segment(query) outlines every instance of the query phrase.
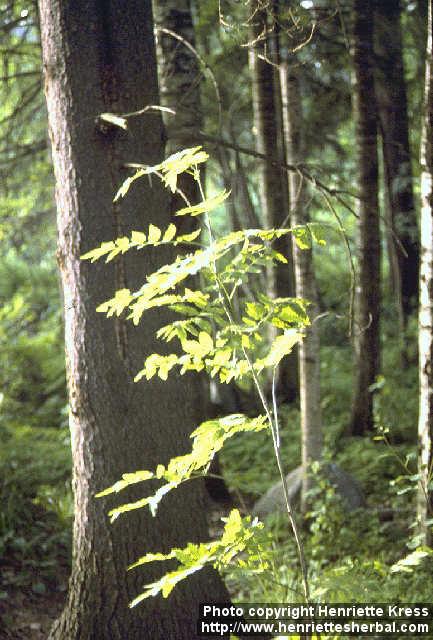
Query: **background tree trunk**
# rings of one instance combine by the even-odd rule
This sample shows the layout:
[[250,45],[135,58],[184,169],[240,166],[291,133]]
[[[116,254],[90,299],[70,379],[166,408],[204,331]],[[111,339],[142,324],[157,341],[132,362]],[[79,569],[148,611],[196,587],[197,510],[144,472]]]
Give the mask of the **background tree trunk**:
[[[160,114],[131,119],[128,131],[95,124],[101,112],[127,113],[158,101],[151,6],[150,1],[83,3],[41,0],[40,11],[47,104],[56,180],[59,243],[58,254],[65,300],[65,330],[72,442],[75,513],[72,574],[66,608],[50,634],[53,640],[134,640],[175,638],[189,640],[196,637],[197,604],[203,600],[227,600],[227,593],[214,571],[201,572],[176,589],[169,601],[151,600],[132,610],[127,603],[162,572],[160,567],[126,573],[126,567],[144,552],[165,550],[207,537],[203,500],[203,486],[197,482],[165,501],[155,520],[142,509],[110,525],[106,514],[113,501],[95,499],[95,493],[114,482],[124,472],[151,468],[190,448],[188,433],[202,416],[196,414],[200,387],[192,380],[170,379],[167,383],[133,384],[133,375],[141,368],[144,355],[155,350],[154,334],[165,314],[147,318],[145,330],[122,320],[108,320],[94,309],[121,287],[137,288],[160,261],[170,259],[170,254],[137,252],[107,265],[90,265],[79,256],[100,243],[152,223],[165,227],[170,219],[167,197],[156,183],[151,190],[146,181],[134,188],[124,202],[113,204],[113,195],[127,174],[122,168],[127,161],[159,162],[163,148]],[[141,495],[139,489],[123,496],[126,502]]]
[[418,228],[413,193],[413,183],[409,142],[409,132],[406,89],[402,49],[401,16],[400,0],[391,0],[385,3],[375,0],[375,44],[376,92],[383,152],[387,218],[387,239],[392,285],[397,302],[400,320],[400,329],[404,332],[410,315],[417,306],[419,266]]
[[232,169],[230,161],[230,153],[225,147],[219,147],[217,150],[218,159],[225,190],[231,191],[231,196],[227,201],[227,211],[229,219],[230,228],[235,231],[247,228],[244,222],[245,216],[241,216],[238,210],[238,204],[239,200],[237,197],[239,189],[238,186],[238,179],[236,174]]
[[[268,16],[266,11],[257,10],[251,19],[249,56],[252,79],[254,126],[256,138],[256,151],[284,162],[283,148],[281,137],[281,116],[278,112],[280,90],[279,79],[271,60],[274,55],[267,33]],[[281,226],[289,214],[289,206],[285,174],[271,162],[263,161],[260,165],[259,182],[262,217],[266,228],[277,228]],[[282,238],[274,243],[274,248],[290,259],[286,265],[279,264],[270,268],[267,273],[268,283],[268,294],[272,297],[285,297],[294,295],[294,283],[293,264],[291,260],[291,249],[286,238]],[[293,353],[284,360],[280,369],[278,385],[279,396],[284,399],[290,401],[296,398],[298,394],[297,354]]]
[[[299,364],[302,452],[303,477],[301,503],[305,512],[307,501],[307,493],[311,487],[311,476],[308,472],[308,467],[312,461],[321,460],[323,443],[321,411],[320,374],[320,339],[318,326],[315,320],[318,313],[317,294],[312,249],[302,249],[293,241],[293,252],[296,282],[296,295],[310,301],[309,314],[312,324],[307,328],[305,337],[299,348]],[[298,75],[295,68],[285,63],[281,65],[281,82],[287,162],[295,164],[304,161],[302,137],[303,124],[302,107]],[[304,225],[309,221],[306,198],[306,188],[298,174],[290,171],[289,176],[290,210],[291,226]]]
[[[200,132],[203,122],[200,91],[200,83],[202,75],[197,57],[194,53],[195,45],[195,37],[190,0],[153,0],[158,37],[157,42],[160,89],[162,105],[174,110],[174,114],[164,113],[165,132],[167,137],[166,148],[167,156],[180,150],[200,144]],[[201,200],[200,187],[191,175],[185,173],[179,176],[177,186],[191,203],[195,204]],[[204,483],[211,497],[222,502],[230,503],[230,496],[223,479],[209,476]],[[199,375],[203,391],[197,401],[201,408],[200,423],[213,414],[209,381],[205,375]],[[176,225],[184,234],[196,227],[197,222],[193,217],[184,216],[176,219]],[[174,212],[186,205],[179,194],[171,194],[171,211]],[[208,471],[217,477],[221,472],[217,455]],[[223,148],[220,153],[226,153]]]
[[[159,80],[161,104],[173,110],[175,114],[164,112],[163,116],[166,138],[166,152],[168,156],[182,149],[200,144],[199,134],[203,120],[200,93],[200,83],[202,75],[197,58],[187,44],[195,48],[195,39],[190,0],[153,0],[157,38]],[[178,186],[192,203],[196,203],[200,197],[198,186],[191,176],[184,174],[179,177]],[[179,196],[174,193],[172,206],[173,212],[185,204]],[[187,216],[177,220],[178,224],[191,224],[191,218]],[[178,35],[179,39],[168,32]]]
[[421,218],[421,253],[419,319],[419,372],[420,396],[418,434],[419,438],[419,463],[420,487],[418,491],[418,522],[426,544],[432,544],[432,527],[427,525],[426,521],[433,516],[433,491],[431,487],[433,468],[433,150],[432,146],[433,126],[433,53],[432,49],[433,31],[432,18],[433,2],[429,0],[428,7],[428,37],[426,53],[425,92],[425,105],[421,149],[421,195],[422,199]]
[[354,114],[356,125],[356,139],[358,150],[359,191],[358,262],[355,339],[355,382],[350,428],[351,434],[360,435],[373,428],[373,397],[369,387],[374,383],[379,370],[380,266],[380,232],[378,204],[377,116],[374,86],[373,49],[373,11],[372,0],[354,0],[353,61],[355,78],[354,97]]

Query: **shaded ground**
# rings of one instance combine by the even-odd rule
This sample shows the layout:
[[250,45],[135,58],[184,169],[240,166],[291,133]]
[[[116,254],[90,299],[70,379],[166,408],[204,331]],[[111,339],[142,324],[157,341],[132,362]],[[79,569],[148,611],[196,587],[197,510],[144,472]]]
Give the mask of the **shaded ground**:
[[55,515],[29,502],[26,522],[21,521],[16,529],[12,529],[1,539],[0,556],[0,640],[46,640],[51,625],[60,612],[65,599],[70,569],[70,524],[61,525]]
[[65,597],[65,593],[47,590],[45,594],[38,595],[19,588],[11,590],[7,599],[3,599],[0,603],[0,640],[46,640],[51,625],[62,609]]
[[0,563],[0,640],[46,640],[50,628],[54,620],[61,611],[65,599],[69,569],[61,564],[56,569],[56,577],[47,581],[45,577],[42,582],[39,569],[31,569],[13,560]]
[[[70,568],[66,560],[67,551],[61,543],[57,549],[58,555],[54,554],[53,544],[50,544],[49,552],[44,558],[32,556],[28,554],[22,555],[10,549],[0,560],[0,640],[46,640],[52,624],[63,608],[66,596]],[[227,515],[229,508],[212,502],[209,518],[210,537],[214,538],[221,533],[222,525],[221,517]],[[45,518],[50,520],[50,515],[46,514]],[[45,543],[41,539],[41,547]],[[47,530],[44,535],[49,535]]]

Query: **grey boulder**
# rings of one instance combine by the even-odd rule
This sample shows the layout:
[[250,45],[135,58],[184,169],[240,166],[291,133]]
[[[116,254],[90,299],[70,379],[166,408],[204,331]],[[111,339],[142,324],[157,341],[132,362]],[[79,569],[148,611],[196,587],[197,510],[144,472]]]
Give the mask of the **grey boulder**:
[[[365,500],[358,482],[349,474],[334,463],[329,463],[324,465],[323,470],[331,483],[342,498],[343,506],[350,512],[365,506]],[[253,514],[257,517],[262,518],[272,513],[285,511],[285,502],[282,483],[281,481],[273,485],[255,504],[253,508]],[[286,477],[287,484],[290,501],[293,505],[300,496],[302,481],[302,467],[300,466],[290,472]]]

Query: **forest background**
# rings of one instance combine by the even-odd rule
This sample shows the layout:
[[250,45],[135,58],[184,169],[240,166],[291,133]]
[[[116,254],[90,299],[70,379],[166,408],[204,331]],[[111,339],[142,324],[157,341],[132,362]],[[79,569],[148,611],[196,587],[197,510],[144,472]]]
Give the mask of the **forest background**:
[[[275,228],[313,223],[294,245],[278,242],[289,263],[258,274],[252,288],[284,298],[296,294],[311,300],[312,327],[307,332],[305,360],[298,383],[296,357],[290,356],[280,364],[277,386],[285,473],[318,459],[351,475],[341,482],[351,484],[359,502],[351,509],[320,465],[313,466],[315,482],[302,488],[303,534],[313,598],[329,602],[431,601],[431,417],[419,430],[419,407],[431,394],[431,381],[419,385],[418,315],[423,117],[425,113],[428,9],[427,1],[352,2],[277,2],[217,3],[212,0],[192,4],[155,2],[158,68],[168,153],[200,143],[211,156],[205,170],[205,191],[211,196],[225,188],[231,197],[211,215],[216,235],[248,228]],[[63,303],[56,263],[56,222],[46,109],[43,91],[38,5],[15,1],[1,6],[0,267],[0,336],[2,360],[0,375],[0,499],[1,608],[6,638],[43,637],[62,606],[70,568],[73,507],[63,331]],[[269,432],[259,432],[227,441],[214,472],[222,475],[227,486],[207,485],[214,502],[209,519],[225,514],[230,502],[247,515],[278,478]],[[267,515],[268,533],[262,543],[268,566],[260,575],[237,567],[224,573],[233,600],[279,602],[301,601],[295,546],[283,513]],[[253,416],[261,411],[250,382],[213,385],[203,419],[240,412]],[[105,116],[100,127],[122,129],[124,122]],[[423,468],[419,452],[422,441],[430,459]],[[264,380],[265,393],[271,395],[270,385]]]

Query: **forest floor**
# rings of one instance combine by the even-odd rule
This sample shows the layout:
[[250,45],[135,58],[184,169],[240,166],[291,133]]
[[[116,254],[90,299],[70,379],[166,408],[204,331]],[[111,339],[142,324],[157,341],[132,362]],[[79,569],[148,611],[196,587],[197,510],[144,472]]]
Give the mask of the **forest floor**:
[[[53,623],[61,612],[64,605],[67,591],[70,568],[65,562],[63,549],[57,558],[50,556],[45,562],[32,563],[30,558],[22,558],[19,554],[9,553],[0,560],[0,640],[45,640]],[[209,526],[211,539],[221,533],[222,524],[221,517],[227,514],[227,509],[213,502],[209,515]]]
[[[1,592],[8,595],[0,598],[0,640],[46,640],[49,631],[54,621],[61,611],[65,600],[69,571],[67,567],[59,565],[55,582],[49,583],[39,583],[37,571],[31,575],[28,567],[20,566],[19,562],[7,561],[0,566],[1,585],[7,585],[7,591]],[[37,593],[37,585],[45,584],[41,592]]]

